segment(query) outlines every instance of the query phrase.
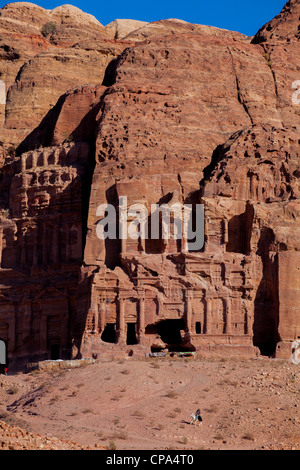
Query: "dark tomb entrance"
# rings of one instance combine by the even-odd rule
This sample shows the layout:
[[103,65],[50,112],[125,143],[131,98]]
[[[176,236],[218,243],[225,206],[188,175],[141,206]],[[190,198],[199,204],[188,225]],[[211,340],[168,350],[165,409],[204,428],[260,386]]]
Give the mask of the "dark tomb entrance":
[[164,320],[158,323],[157,328],[157,332],[163,342],[168,345],[169,351],[180,351],[184,350],[182,343],[181,331],[185,329],[185,323],[183,319],[177,320]]
[[50,345],[50,356],[51,360],[56,360],[60,359],[60,348],[59,344],[54,344]]
[[135,345],[139,342],[137,341],[136,328],[137,324],[135,323],[128,323],[127,326],[127,339],[126,344],[129,345]]
[[106,324],[105,328],[102,334],[101,339],[104,342],[111,343],[115,343],[116,341],[116,324],[114,323],[109,323],[107,324]]

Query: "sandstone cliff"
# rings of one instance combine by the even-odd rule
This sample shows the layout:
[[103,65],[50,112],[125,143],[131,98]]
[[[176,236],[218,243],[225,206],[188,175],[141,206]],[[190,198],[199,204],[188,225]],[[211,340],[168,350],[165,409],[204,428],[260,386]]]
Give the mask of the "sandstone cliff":
[[[137,351],[168,349],[196,350],[203,354],[265,354],[290,355],[290,343],[300,335],[299,178],[300,105],[293,99],[300,63],[298,31],[300,4],[299,0],[288,2],[281,13],[251,39],[240,34],[172,19],[146,24],[119,21],[104,27],[93,18],[71,7],[60,7],[50,12],[30,4],[11,4],[1,10],[0,22],[2,47],[0,70],[8,91],[2,110],[5,114],[1,177],[1,258],[0,337],[9,338],[10,357],[51,357],[97,353],[105,347],[135,347]],[[149,211],[151,204],[191,204],[193,211],[200,202],[205,208],[205,247],[196,253],[185,243],[162,240],[99,240],[96,233],[98,205],[108,203],[119,209],[119,196],[128,196],[128,205],[142,201]],[[45,34],[42,26],[54,22],[53,32]],[[12,143],[18,148],[15,154],[8,146]]]

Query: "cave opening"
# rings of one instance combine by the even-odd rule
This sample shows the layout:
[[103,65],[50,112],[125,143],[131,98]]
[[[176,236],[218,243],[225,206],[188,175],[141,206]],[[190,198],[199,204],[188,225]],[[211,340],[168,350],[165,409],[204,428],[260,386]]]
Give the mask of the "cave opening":
[[104,342],[109,343],[115,343],[116,341],[116,324],[114,323],[107,323],[101,336],[101,340]]
[[52,344],[50,347],[50,356],[51,360],[56,360],[60,359],[60,348],[59,344]]
[[194,351],[194,347],[191,346],[184,343],[182,335],[182,331],[185,331],[186,327],[185,321],[182,317],[181,319],[173,319],[161,320],[159,323],[155,324],[148,325],[146,329],[146,334],[158,335],[163,343],[167,346],[164,347],[154,346],[151,348],[152,352],[157,352],[161,351],[166,348],[171,352],[185,352]]
[[136,330],[137,324],[135,323],[128,323],[127,326],[127,345],[135,345],[138,343],[137,338]]

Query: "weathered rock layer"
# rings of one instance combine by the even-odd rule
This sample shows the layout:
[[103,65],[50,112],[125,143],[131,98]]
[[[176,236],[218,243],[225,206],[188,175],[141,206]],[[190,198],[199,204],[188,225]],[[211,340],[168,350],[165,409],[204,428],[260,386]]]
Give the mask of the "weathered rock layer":
[[[49,12],[24,3],[18,10],[13,4],[1,10],[0,25],[6,32],[2,40],[10,46],[10,35],[22,35],[24,40],[32,41],[34,32],[39,41],[26,51],[4,47],[0,65],[8,63],[6,80],[9,86],[5,108],[4,136],[15,136],[17,155],[3,151],[1,175],[1,269],[0,336],[9,340],[10,357],[59,357],[97,354],[105,348],[134,348],[138,351],[177,350],[196,350],[203,354],[265,354],[290,355],[290,343],[300,335],[299,180],[300,104],[294,99],[300,64],[298,27],[300,0],[288,2],[281,14],[259,31],[252,41],[240,34],[173,20],[142,24],[116,22],[105,29],[95,19],[64,6]],[[135,240],[100,240],[97,235],[98,205],[110,204],[120,211],[120,198],[126,196],[129,205],[141,203],[146,207],[150,225],[152,204],[176,204],[183,209],[189,203],[195,216],[198,203],[204,205],[205,223],[204,247],[195,251],[188,241],[165,240],[161,233],[157,240],[141,236]],[[50,37],[38,32],[51,20],[56,26]],[[83,34],[77,27],[83,23]]]

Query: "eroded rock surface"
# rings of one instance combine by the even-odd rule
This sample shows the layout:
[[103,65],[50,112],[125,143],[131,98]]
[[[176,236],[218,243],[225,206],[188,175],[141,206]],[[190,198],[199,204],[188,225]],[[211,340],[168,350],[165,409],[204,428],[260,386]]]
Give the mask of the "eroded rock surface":
[[[26,138],[18,143],[17,156],[3,152],[1,176],[1,204],[2,238],[0,315],[4,318],[0,336],[10,339],[10,357],[44,357],[94,355],[106,348],[133,349],[137,352],[168,350],[197,351],[202,354],[255,356],[260,353],[290,358],[291,342],[300,335],[299,242],[299,176],[300,106],[293,100],[294,82],[300,80],[298,34],[299,6],[298,2],[288,2],[281,14],[259,31],[252,41],[241,34],[173,20],[144,24],[121,40],[113,38],[124,36],[118,24],[105,28],[95,20],[65,6],[47,13],[38,8],[37,20],[30,20],[27,6],[20,10],[33,31],[50,17],[58,26],[50,38],[39,34],[41,51],[32,55],[21,69],[7,96],[4,132],[26,128]],[[160,234],[157,240],[141,236],[135,240],[100,240],[97,235],[97,225],[102,216],[96,211],[100,204],[110,204],[120,211],[120,198],[126,196],[128,206],[138,203],[145,206],[151,224],[151,204],[177,204],[181,211],[189,203],[195,215],[197,204],[203,204],[205,212],[204,246],[195,250],[188,241],[167,240]],[[74,42],[79,19],[96,38]],[[24,19],[11,13],[9,23],[24,24]],[[36,98],[37,117],[32,119],[29,109]],[[71,18],[67,22],[60,20],[65,14]]]

